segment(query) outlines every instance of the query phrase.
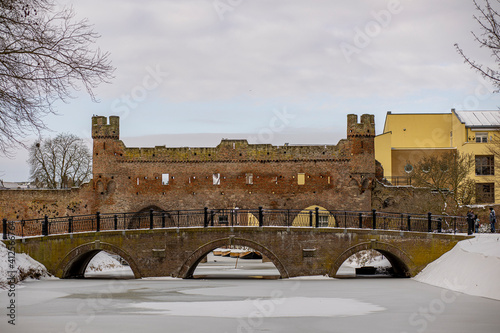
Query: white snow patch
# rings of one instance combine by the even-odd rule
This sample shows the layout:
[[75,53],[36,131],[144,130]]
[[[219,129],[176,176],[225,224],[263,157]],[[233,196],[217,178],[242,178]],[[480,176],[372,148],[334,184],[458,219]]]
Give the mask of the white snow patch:
[[498,282],[500,275],[500,235],[492,234],[477,234],[475,238],[459,242],[452,250],[444,254],[438,259],[430,264],[414,278],[417,281],[471,295],[486,297],[500,300],[500,285]]
[[128,307],[136,309],[135,313],[144,313],[151,314],[150,310],[156,310],[159,315],[218,317],[230,318],[283,317],[340,317],[366,315],[374,312],[387,310],[380,306],[352,299],[332,298],[291,297],[288,298],[250,299],[235,301],[182,302],[143,302],[129,305]]
[[331,280],[335,279],[326,275],[313,275],[311,276],[300,276],[289,278],[291,280]]
[[9,255],[9,251],[4,243],[0,241],[0,290],[13,280],[17,283],[28,278],[34,278],[38,279],[51,277],[44,265],[36,261],[26,254],[22,253],[16,253],[10,252],[10,258]]
[[123,266],[119,261],[111,256],[106,251],[101,251],[95,255],[89,263],[86,269],[86,273],[96,271],[105,271],[114,270]]

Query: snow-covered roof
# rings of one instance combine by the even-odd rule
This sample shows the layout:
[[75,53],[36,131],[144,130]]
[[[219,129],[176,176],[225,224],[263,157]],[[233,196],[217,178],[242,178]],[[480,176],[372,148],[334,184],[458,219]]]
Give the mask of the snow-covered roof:
[[495,111],[454,111],[457,116],[461,122],[465,124],[466,127],[500,127],[500,109]]

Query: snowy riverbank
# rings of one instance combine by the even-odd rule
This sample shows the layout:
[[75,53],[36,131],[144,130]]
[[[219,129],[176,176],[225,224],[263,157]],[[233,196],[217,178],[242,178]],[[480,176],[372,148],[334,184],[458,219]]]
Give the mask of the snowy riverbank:
[[48,278],[51,276],[46,270],[45,266],[36,261],[29,256],[23,253],[14,253],[8,249],[4,243],[0,241],[0,290],[4,288],[12,282],[17,283],[26,279],[33,279]]
[[500,300],[500,234],[476,234],[475,238],[459,242],[454,248],[429,265],[413,279],[417,281],[449,289],[471,295],[480,296]]

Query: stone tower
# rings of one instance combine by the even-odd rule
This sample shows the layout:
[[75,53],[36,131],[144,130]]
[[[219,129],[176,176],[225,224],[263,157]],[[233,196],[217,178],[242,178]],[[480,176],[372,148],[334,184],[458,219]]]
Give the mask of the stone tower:
[[347,117],[347,136],[350,147],[350,175],[353,180],[359,187],[361,192],[364,192],[375,178],[374,145],[375,130],[374,115],[365,114],[361,116],[361,120],[358,124],[358,116],[354,114],[349,114]]
[[[92,119],[93,156],[93,173],[94,187],[97,196],[101,196],[109,194],[113,192],[115,188],[115,181],[113,181],[116,171],[116,162],[117,156],[121,156],[123,152],[123,144],[119,139],[119,116],[110,116],[108,121],[107,117],[101,116],[94,116]],[[99,199],[104,199],[104,196]]]

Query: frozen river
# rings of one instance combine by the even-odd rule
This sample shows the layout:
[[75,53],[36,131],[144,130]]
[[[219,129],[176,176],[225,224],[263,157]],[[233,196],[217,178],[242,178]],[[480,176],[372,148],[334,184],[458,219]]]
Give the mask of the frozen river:
[[[165,278],[163,279],[117,280],[88,279],[84,280],[51,280],[26,282],[16,288],[16,326],[9,325],[4,314],[0,324],[0,332],[218,332],[409,332],[500,332],[500,301],[462,294],[417,282],[410,279],[377,278],[367,279],[298,279],[280,280],[218,279],[206,280],[200,279],[182,280]],[[0,292],[0,302],[4,310],[8,301],[6,292]]]

